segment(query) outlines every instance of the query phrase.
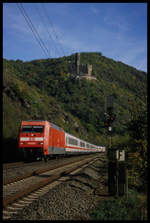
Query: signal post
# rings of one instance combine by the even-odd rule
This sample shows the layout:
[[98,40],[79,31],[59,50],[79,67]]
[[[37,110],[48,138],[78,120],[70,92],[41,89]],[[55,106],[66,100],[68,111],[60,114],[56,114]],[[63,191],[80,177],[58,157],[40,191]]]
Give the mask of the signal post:
[[109,146],[107,150],[108,164],[108,191],[110,195],[115,195],[116,197],[121,196],[126,194],[126,196],[128,191],[128,187],[127,170],[125,160],[125,151],[121,149],[117,149],[113,147],[112,146],[112,124],[116,117],[113,113],[113,98],[112,96],[108,96],[107,99],[107,107],[105,115],[105,126],[107,127],[109,138]]

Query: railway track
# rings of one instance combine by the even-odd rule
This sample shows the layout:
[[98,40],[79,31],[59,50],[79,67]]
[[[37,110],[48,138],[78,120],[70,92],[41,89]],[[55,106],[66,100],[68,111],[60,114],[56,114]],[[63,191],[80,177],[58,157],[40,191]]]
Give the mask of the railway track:
[[[27,166],[32,166],[30,165],[34,166],[32,165],[37,165],[37,162],[26,163],[22,162],[15,162],[13,163],[7,163],[3,164],[3,167],[5,170],[15,168]],[[43,161],[38,161],[38,163],[42,162]]]
[[7,219],[11,218],[11,215],[17,213],[17,211],[21,209],[25,206],[31,203],[31,202],[44,194],[53,187],[61,183],[67,178],[69,178],[69,175],[73,174],[91,163],[96,161],[96,154],[95,156],[82,159],[75,162],[71,162],[63,165],[61,164],[54,168],[44,169],[46,170],[43,169],[30,173],[30,176],[23,176],[22,179],[18,179],[13,181],[14,182],[5,182],[5,184],[3,187],[3,219]]
[[[70,157],[66,157],[59,159],[57,158],[48,160],[48,162],[47,163],[43,162],[39,162],[27,163],[21,165],[21,162],[16,165],[18,163],[14,163],[14,165],[9,164],[8,167],[7,167],[3,165],[3,185],[4,185],[15,182],[20,180],[34,175],[39,174],[46,171],[50,169],[54,169],[66,163],[66,164],[70,162],[70,159],[72,163],[73,162],[76,160],[80,160],[87,157],[91,157],[92,153],[91,155],[77,156]],[[12,166],[12,168],[8,168],[11,166]]]
[[[60,164],[67,163],[74,160],[78,160],[82,158],[84,156],[73,156],[71,157],[65,157],[57,158],[59,157],[52,158],[45,163],[44,161],[33,162],[21,164],[18,166],[17,167],[15,162],[14,164],[16,165],[8,165],[10,166],[7,168],[4,163],[3,166],[3,183],[4,185],[11,182],[19,180],[19,176],[23,178],[24,175],[29,175],[29,174],[34,172],[40,169],[45,169],[50,167],[57,167],[59,163]],[[84,155],[85,158],[86,157],[88,157],[92,155],[88,154],[90,155]],[[11,166],[13,167],[9,168]]]
[[11,163],[4,163],[3,166],[5,168],[10,168],[14,166],[18,166],[23,164],[23,162],[13,162]]
[[[34,166],[35,165],[36,166],[38,164],[43,163],[43,161],[35,161],[33,162],[27,162],[29,163],[20,162],[6,163],[3,164],[3,169],[6,170],[14,168],[23,167],[30,166]],[[50,160],[49,159],[47,163],[53,161],[51,160],[57,159],[58,160],[63,158],[61,157],[51,157]],[[76,157],[82,156],[80,155],[76,155]]]

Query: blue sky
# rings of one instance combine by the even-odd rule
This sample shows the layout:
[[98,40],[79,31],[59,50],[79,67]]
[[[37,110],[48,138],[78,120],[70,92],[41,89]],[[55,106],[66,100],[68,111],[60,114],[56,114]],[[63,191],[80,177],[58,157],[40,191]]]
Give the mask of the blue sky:
[[22,3],[23,7],[33,24],[46,49],[41,49],[40,45],[35,38],[19,8],[17,3],[3,3],[3,57],[7,59],[29,61],[37,59],[54,58],[70,55],[77,52],[100,52],[105,56],[132,66],[139,70],[147,72],[147,3]]

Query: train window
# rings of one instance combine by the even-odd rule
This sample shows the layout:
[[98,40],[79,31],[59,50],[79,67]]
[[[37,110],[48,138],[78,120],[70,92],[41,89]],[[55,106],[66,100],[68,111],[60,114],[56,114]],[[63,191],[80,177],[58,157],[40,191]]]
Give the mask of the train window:
[[66,136],[66,145],[68,142],[68,138]]
[[85,147],[85,143],[80,141],[80,145],[81,147]]
[[44,126],[22,126],[22,132],[27,133],[31,133],[29,132],[33,133],[37,133],[35,132],[42,133],[44,130]]
[[22,132],[32,132],[32,126],[23,126],[22,128]]
[[89,144],[86,144],[86,147],[89,148]]
[[78,145],[78,141],[76,139],[69,137],[69,144],[76,145]]
[[44,126],[33,126],[33,132],[35,132],[42,133],[44,129]]

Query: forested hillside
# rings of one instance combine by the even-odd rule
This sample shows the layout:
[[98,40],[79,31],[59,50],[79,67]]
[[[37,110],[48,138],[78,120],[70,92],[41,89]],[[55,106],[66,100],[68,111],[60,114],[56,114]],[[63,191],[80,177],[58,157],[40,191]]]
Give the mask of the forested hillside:
[[[104,125],[105,99],[107,95],[114,95],[114,112],[116,115],[116,119],[113,125],[113,139],[115,143],[122,139],[127,138],[129,134],[126,123],[131,119],[131,112],[133,105],[130,101],[134,101],[138,105],[147,103],[144,99],[147,93],[146,80],[147,76],[145,72],[139,71],[132,67],[105,57],[100,53],[81,53],[81,63],[86,64],[93,64],[92,76],[94,76],[98,79],[90,81],[85,79],[80,80],[75,78],[73,74],[69,73],[69,64],[75,62],[75,54],[69,56],[56,59],[44,59],[25,62],[18,60],[15,61],[3,59],[3,133],[5,152],[9,150],[9,155],[14,154],[14,149],[9,145],[16,145],[19,125],[22,120],[41,119],[47,120],[56,124],[63,128],[66,131],[92,143],[100,145],[108,145],[108,140],[107,131]],[[4,152],[4,158],[6,155]]]

